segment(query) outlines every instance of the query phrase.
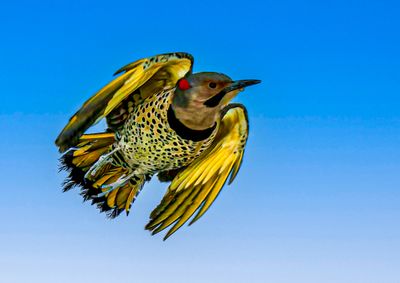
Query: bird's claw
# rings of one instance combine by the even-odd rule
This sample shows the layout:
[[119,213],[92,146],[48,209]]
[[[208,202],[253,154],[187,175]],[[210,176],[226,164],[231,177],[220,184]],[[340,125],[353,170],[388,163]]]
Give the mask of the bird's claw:
[[92,165],[86,173],[84,177],[86,178],[84,179],[92,179],[90,178],[96,175],[96,174],[103,166],[112,162],[112,156],[115,152],[119,150],[119,148],[116,148],[114,149],[105,155],[101,156],[100,157],[97,161],[97,162]]
[[114,182],[110,184],[106,184],[101,186],[102,189],[104,194],[112,191],[118,188],[123,186],[128,183],[131,178],[135,175],[135,172],[134,172],[130,174],[126,176],[127,175],[123,175],[120,177]]

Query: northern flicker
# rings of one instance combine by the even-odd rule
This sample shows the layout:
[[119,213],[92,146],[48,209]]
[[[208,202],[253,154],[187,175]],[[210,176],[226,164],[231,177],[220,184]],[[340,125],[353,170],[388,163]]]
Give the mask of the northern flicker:
[[[146,228],[155,234],[173,225],[164,238],[165,240],[178,229],[197,211],[190,224],[199,219],[207,210],[214,201],[228,178],[229,185],[236,176],[241,165],[248,134],[248,120],[245,107],[240,104],[228,104],[246,86],[257,84],[260,80],[242,80],[234,81],[224,74],[211,72],[192,73],[193,57],[186,53],[169,53],[142,59],[127,65],[114,74],[121,74],[91,97],[71,118],[56,140],[56,144],[63,155],[61,159],[61,168],[69,172],[63,190],[67,191],[75,186],[81,187],[81,194],[85,200],[90,200],[111,217],[116,217],[124,210],[129,213],[131,205],[146,182],[156,173],[160,181],[171,182],[167,191],[160,203],[152,212]],[[108,128],[104,133],[84,134],[88,128],[105,117]]]

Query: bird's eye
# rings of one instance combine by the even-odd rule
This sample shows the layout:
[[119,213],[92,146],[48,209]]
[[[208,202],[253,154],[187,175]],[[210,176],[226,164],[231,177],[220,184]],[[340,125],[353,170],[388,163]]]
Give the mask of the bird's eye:
[[215,87],[216,89],[217,84],[214,82],[210,82],[209,85],[209,87],[214,89]]

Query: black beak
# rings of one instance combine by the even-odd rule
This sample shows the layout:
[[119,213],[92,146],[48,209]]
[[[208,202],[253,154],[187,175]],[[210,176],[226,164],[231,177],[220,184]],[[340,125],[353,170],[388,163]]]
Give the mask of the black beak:
[[209,107],[216,107],[220,102],[225,95],[226,94],[235,90],[241,89],[246,87],[249,86],[257,84],[261,82],[261,80],[238,80],[233,82],[231,82],[233,83],[226,87],[216,95],[211,98],[203,104]]
[[239,89],[245,88],[245,87],[261,83],[261,80],[236,80],[238,81],[234,81],[232,84],[222,90],[226,93]]

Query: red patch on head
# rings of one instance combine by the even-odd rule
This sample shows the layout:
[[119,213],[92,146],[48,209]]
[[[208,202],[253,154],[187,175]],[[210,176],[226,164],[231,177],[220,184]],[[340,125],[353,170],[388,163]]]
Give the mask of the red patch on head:
[[191,87],[188,81],[184,78],[182,79],[180,79],[178,83],[178,85],[179,89],[184,90],[186,90],[190,88]]

